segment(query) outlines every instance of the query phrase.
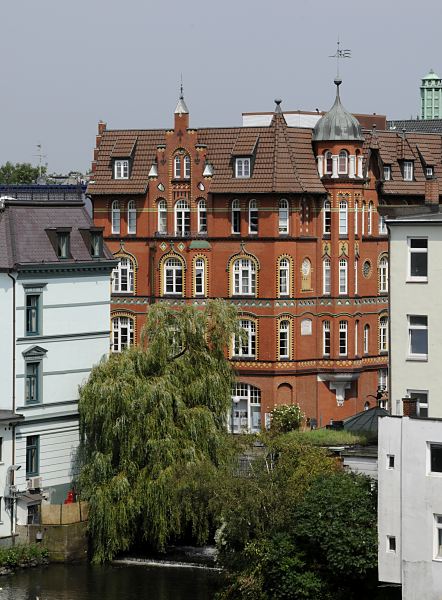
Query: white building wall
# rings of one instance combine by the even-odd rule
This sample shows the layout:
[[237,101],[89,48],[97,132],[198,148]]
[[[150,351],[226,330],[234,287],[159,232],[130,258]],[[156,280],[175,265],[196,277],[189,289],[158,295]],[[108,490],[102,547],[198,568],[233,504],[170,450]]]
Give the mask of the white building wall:
[[13,368],[12,364],[13,350],[13,282],[9,276],[5,273],[0,273],[0,330],[1,334],[0,353],[0,409],[5,410],[11,410],[12,406],[13,382]]

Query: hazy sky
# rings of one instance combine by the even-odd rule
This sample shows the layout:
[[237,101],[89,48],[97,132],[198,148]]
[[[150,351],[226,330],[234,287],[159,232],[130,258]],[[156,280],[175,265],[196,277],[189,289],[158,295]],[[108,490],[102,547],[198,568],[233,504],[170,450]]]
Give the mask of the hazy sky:
[[390,118],[409,118],[419,112],[419,80],[431,68],[442,75],[441,0],[425,0],[419,3],[409,0],[273,0],[88,0],[2,0],[0,10],[1,27],[0,42],[1,103],[0,122],[0,164],[7,160],[37,162],[35,145],[40,142],[47,157],[49,171],[87,170],[90,164],[98,119],[106,121],[109,128],[159,128],[171,126],[182,71],[186,98],[192,126],[240,125],[242,111],[272,110],[274,97],[282,97],[284,109],[329,109],[334,97],[335,60],[327,57],[335,52],[337,35],[341,37],[342,47],[352,49],[352,59],[343,61],[341,97],[345,106],[353,112],[385,113]]

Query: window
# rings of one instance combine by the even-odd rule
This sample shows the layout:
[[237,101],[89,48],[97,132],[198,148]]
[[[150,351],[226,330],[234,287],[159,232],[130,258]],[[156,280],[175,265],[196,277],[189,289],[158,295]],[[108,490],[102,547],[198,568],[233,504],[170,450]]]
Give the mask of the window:
[[442,473],[442,444],[430,444],[430,468],[431,472],[435,472]]
[[57,232],[57,255],[59,258],[66,259],[70,257],[70,232]]
[[326,234],[330,234],[331,232],[331,203],[329,200],[325,200],[323,206],[323,233]]
[[190,235],[190,211],[189,206],[187,201],[183,199],[176,202],[175,209],[175,235],[178,236],[185,237]]
[[282,198],[279,202],[279,234],[289,234],[289,205],[288,200]]
[[442,559],[442,515],[434,515],[435,530],[434,553],[434,559]]
[[345,259],[340,259],[339,264],[339,294],[347,294],[348,287],[347,286],[347,260]]
[[117,179],[128,179],[129,177],[129,160],[125,159],[126,160],[116,160],[114,164],[114,178]]
[[348,325],[347,321],[343,321],[345,320],[339,322],[339,352],[340,356],[347,355],[347,341]]
[[26,294],[26,312],[25,331],[26,335],[40,335],[40,294]]
[[426,177],[428,178],[432,178],[433,176],[433,167],[426,167]]
[[358,295],[358,261],[359,260],[355,259],[354,264],[354,291],[355,295]]
[[118,200],[114,200],[112,203],[111,208],[111,232],[114,234],[119,234],[120,232],[120,222],[121,218],[120,207]]
[[113,293],[134,293],[134,269],[132,260],[127,257],[121,257],[117,266],[112,273],[112,289]]
[[339,235],[348,235],[348,205],[346,200],[340,200],[339,205]]
[[26,478],[29,478],[31,476],[35,476],[39,474],[39,436],[35,435],[26,437]]
[[323,320],[323,355],[325,356],[329,356],[330,354],[331,345],[330,326],[330,322],[329,320],[325,320],[324,322]]
[[356,236],[358,233],[358,219],[359,203],[356,199],[354,205],[354,232]]
[[384,316],[379,319],[379,351],[382,353],[388,351],[388,317]]
[[407,390],[407,394],[412,400],[416,400],[416,416],[423,418],[428,418],[428,390]]
[[281,258],[279,262],[279,296],[288,296],[290,293],[290,262],[288,258]]
[[236,178],[250,178],[250,158],[237,158],[235,162],[235,174]]
[[205,294],[205,260],[202,258],[197,258],[195,261],[195,275],[194,273],[195,281],[195,295],[199,295],[204,296]]
[[378,372],[378,389],[382,390],[383,391],[387,391],[388,389],[388,369],[379,369]]
[[404,181],[413,181],[413,161],[404,161],[403,164],[403,175]]
[[354,334],[354,355],[357,356],[358,356],[358,345],[359,339],[358,341],[359,331],[359,321],[357,320],[355,321]]
[[158,233],[162,234],[167,233],[167,205],[166,200],[160,199],[157,206],[158,212]]
[[385,219],[385,215],[382,215],[378,213],[378,226],[379,234],[383,235],[387,234],[387,227]]
[[390,552],[395,553],[396,551],[396,537],[394,536],[387,536],[387,551]]
[[197,207],[198,209],[198,233],[202,234],[207,232],[207,208],[206,201],[203,199],[199,200]]
[[165,261],[164,266],[164,294],[170,294],[183,295],[183,265],[181,261],[177,258],[170,258]]
[[191,161],[189,156],[187,155],[185,156],[184,157],[184,178],[189,179],[191,175]]
[[379,292],[384,293],[388,292],[388,258],[384,255],[379,262]]
[[127,205],[127,230],[128,234],[135,234],[136,232],[136,220],[137,214],[135,201],[134,200],[130,200]]
[[41,402],[40,395],[41,366],[41,362],[25,362],[25,404],[35,404]]
[[234,283],[234,295],[255,295],[256,291],[256,266],[254,260],[242,258],[235,260],[233,265]]
[[98,258],[102,257],[103,253],[103,238],[101,232],[96,232],[92,231],[90,235],[90,253],[93,258]]
[[134,341],[134,323],[132,318],[121,316],[112,318],[112,352],[121,352],[128,347],[133,345]]
[[363,350],[364,354],[368,354],[369,352],[369,334],[370,328],[368,324],[367,323],[364,327],[363,334]]
[[279,338],[278,342],[279,346],[279,359],[288,359],[290,356],[290,350],[289,346],[290,342],[290,322],[287,320],[283,320],[279,322]]
[[348,154],[345,150],[341,150],[339,154],[338,161],[338,173],[341,174],[347,174],[348,172]]
[[323,260],[323,295],[327,295],[331,293],[331,261],[328,257]]
[[333,166],[333,160],[331,151],[326,151],[324,157],[325,155],[325,173],[328,174],[332,174]]
[[259,388],[245,383],[235,383],[232,388],[232,409],[230,427],[231,433],[237,433],[247,432],[256,433],[260,431],[261,427],[261,393]]
[[181,159],[179,155],[176,155],[174,158],[174,178],[177,179],[181,178]]
[[257,204],[256,200],[253,199],[249,201],[249,233],[258,233],[258,213]]
[[428,325],[427,316],[408,315],[409,346],[408,351],[408,357],[410,358],[426,360],[428,357]]
[[384,165],[383,170],[383,176],[385,181],[390,181],[391,179],[391,165]]
[[232,233],[239,234],[240,232],[241,217],[240,204],[238,199],[232,200],[231,211],[231,219]]
[[387,469],[394,469],[395,465],[395,456],[390,454],[387,454]]
[[368,235],[371,235],[372,233],[372,227],[373,207],[373,203],[371,202],[370,201],[368,205],[367,222],[367,231]]
[[239,322],[240,327],[244,330],[244,334],[240,336],[235,336],[233,353],[234,357],[241,357],[256,358],[256,323],[253,321],[244,319]]
[[409,257],[408,266],[409,264],[408,273],[408,279],[414,281],[427,281],[428,273],[428,238],[408,238],[408,253]]

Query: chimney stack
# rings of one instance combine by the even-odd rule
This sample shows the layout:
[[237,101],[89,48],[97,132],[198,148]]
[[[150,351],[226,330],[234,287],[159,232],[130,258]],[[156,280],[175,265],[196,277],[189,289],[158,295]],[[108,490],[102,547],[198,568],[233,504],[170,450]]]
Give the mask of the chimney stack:
[[417,401],[418,400],[407,397],[403,397],[405,398],[402,398],[403,406],[403,416],[414,417],[418,416],[417,415]]
[[425,203],[431,205],[439,205],[439,187],[437,178],[433,178],[425,180]]

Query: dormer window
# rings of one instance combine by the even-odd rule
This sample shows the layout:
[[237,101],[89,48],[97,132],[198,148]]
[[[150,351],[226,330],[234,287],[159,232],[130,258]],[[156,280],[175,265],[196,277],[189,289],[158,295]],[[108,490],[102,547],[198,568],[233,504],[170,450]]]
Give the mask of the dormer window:
[[384,181],[390,181],[391,179],[391,165],[384,165],[383,170],[383,175]]
[[427,166],[426,169],[426,177],[430,179],[433,177],[434,173],[433,167],[431,166]]
[[69,232],[57,232],[57,254],[58,258],[65,259],[70,258],[70,236]]
[[348,155],[347,151],[343,150],[341,150],[339,154],[338,161],[338,173],[341,174],[347,174],[348,172]]
[[251,162],[250,158],[236,158],[235,165],[235,178],[250,178],[250,172]]
[[90,253],[93,258],[98,258],[102,257],[103,249],[103,240],[101,232],[91,232],[90,239]]
[[403,177],[404,181],[413,181],[413,161],[411,161],[407,160],[403,162]]
[[173,163],[174,179],[179,179],[183,178],[186,179],[190,179],[191,173],[191,160],[189,155],[184,154],[184,150],[179,150],[179,153],[175,155]]
[[129,177],[129,160],[127,159],[122,159],[124,160],[118,159],[120,160],[115,160],[114,165],[114,178],[117,179],[128,179]]

